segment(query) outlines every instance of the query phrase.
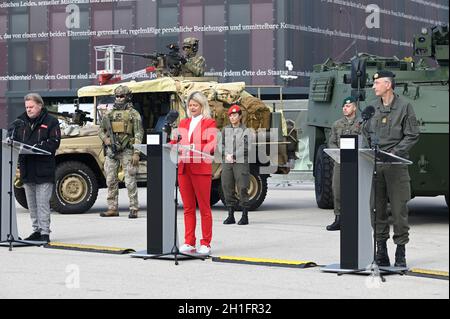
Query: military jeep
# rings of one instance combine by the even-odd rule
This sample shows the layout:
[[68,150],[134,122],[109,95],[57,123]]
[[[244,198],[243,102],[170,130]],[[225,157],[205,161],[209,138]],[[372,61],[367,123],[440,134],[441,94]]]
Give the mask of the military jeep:
[[[134,107],[141,115],[145,132],[160,131],[164,125],[166,116],[172,108],[180,113],[178,121],[186,116],[185,100],[192,91],[201,91],[208,97],[212,113],[219,129],[228,124],[227,108],[234,103],[240,104],[243,110],[244,123],[258,131],[257,147],[269,149],[275,143],[277,147],[276,154],[268,154],[267,158],[251,164],[251,180],[249,189],[250,209],[255,211],[263,202],[268,190],[267,180],[271,173],[287,174],[293,166],[298,143],[293,123],[285,120],[282,112],[274,112],[259,99],[246,92],[244,83],[219,83],[200,78],[191,80],[163,77],[155,79],[137,82],[133,81],[119,84],[86,86],[78,90],[78,98],[91,100],[94,106],[94,117],[92,125],[81,126],[63,137],[56,155],[56,180],[54,193],[51,200],[51,209],[63,214],[74,214],[87,212],[95,203],[100,188],[106,188],[106,181],[103,166],[105,157],[101,141],[98,136],[99,123],[106,109],[111,108],[114,102],[113,91],[119,85],[126,85],[132,90]],[[221,164],[216,162],[213,166],[213,179],[211,197],[211,206],[220,200],[224,201],[220,182]],[[137,179],[139,186],[146,186],[146,159],[142,155]],[[18,180],[15,184],[15,197],[22,206],[26,207],[25,193]],[[119,171],[119,179],[123,180],[123,171]],[[273,140],[271,132],[279,132]]]

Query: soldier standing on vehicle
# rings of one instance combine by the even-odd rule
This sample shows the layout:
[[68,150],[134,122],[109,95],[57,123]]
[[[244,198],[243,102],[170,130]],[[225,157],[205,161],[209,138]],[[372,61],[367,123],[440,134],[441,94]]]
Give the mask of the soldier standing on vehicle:
[[100,126],[99,137],[103,142],[105,149],[105,160],[104,167],[108,191],[107,202],[109,211],[99,214],[103,217],[110,217],[119,216],[118,207],[118,194],[119,190],[118,183],[118,174],[120,166],[124,169],[125,177],[125,184],[128,191],[130,213],[128,218],[137,218],[139,208],[136,175],[138,171],[139,163],[139,151],[133,148],[133,144],[142,144],[143,130],[140,114],[133,108],[131,100],[132,96],[131,91],[127,86],[120,85],[115,90],[115,102],[112,110],[104,115]]
[[[350,96],[344,99],[342,108],[344,117],[338,120],[333,124],[328,144],[328,148],[340,148],[340,135],[359,135],[361,131],[359,122],[356,116],[357,106],[355,97]],[[340,165],[335,162],[334,164],[332,185],[334,201],[334,210],[335,218],[334,222],[325,228],[329,231],[333,231],[340,230],[340,211],[341,207],[340,196]]]
[[[410,103],[394,93],[395,84],[394,80],[395,74],[389,71],[382,70],[373,75],[373,87],[375,94],[378,98],[375,102],[375,114],[363,127],[362,131],[371,146],[378,145],[379,149],[404,158],[408,158],[410,149],[417,143],[419,136],[419,128],[415,113]],[[409,241],[409,228],[407,203],[411,198],[409,168],[405,165],[378,165],[376,175],[376,197],[375,202],[376,216],[372,216],[372,225],[376,227],[376,242],[377,248],[376,261],[379,266],[390,266],[386,242],[389,237],[390,228],[388,218],[387,203],[390,202],[391,212],[393,218],[394,230],[393,240],[396,245],[395,262],[395,267],[406,267],[405,246]]]
[[[238,105],[232,105],[228,111],[228,116],[231,124],[226,126],[222,131],[222,140],[223,162],[221,178],[222,188],[225,198],[225,203],[228,210],[228,216],[223,223],[226,224],[235,224],[234,212],[238,204],[242,207],[242,216],[238,224],[245,225],[249,224],[248,217],[249,196],[248,194],[250,169],[249,160],[249,132],[246,127],[242,122],[242,111]],[[236,188],[237,188],[239,199],[236,195]]]
[[188,77],[200,77],[204,76],[205,68],[205,60],[203,56],[197,56],[198,48],[199,44],[199,40],[193,37],[189,37],[183,40],[183,50],[185,53],[186,61],[182,61],[184,62],[181,67],[181,76]]

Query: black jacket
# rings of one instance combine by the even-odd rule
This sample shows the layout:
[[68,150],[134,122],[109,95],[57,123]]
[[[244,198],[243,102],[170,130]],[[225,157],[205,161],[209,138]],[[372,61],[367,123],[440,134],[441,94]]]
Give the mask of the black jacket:
[[19,155],[19,165],[21,180],[25,183],[34,183],[38,184],[55,182],[55,171],[56,167],[55,160],[55,154],[60,144],[61,134],[58,120],[49,114],[44,107],[39,117],[33,121],[24,113],[16,119],[15,139],[26,144],[38,147],[51,153],[51,155]]

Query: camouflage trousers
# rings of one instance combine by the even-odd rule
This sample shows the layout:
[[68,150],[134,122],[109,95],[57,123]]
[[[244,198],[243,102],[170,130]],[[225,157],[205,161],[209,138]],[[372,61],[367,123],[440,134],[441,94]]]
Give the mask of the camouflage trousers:
[[131,150],[118,153],[114,158],[106,157],[105,160],[104,166],[106,177],[106,183],[108,188],[107,203],[109,210],[118,210],[119,181],[118,176],[119,168],[122,167],[125,175],[125,184],[128,192],[129,204],[129,210],[139,210],[138,195],[136,176],[139,167],[134,167],[131,163],[133,153]]

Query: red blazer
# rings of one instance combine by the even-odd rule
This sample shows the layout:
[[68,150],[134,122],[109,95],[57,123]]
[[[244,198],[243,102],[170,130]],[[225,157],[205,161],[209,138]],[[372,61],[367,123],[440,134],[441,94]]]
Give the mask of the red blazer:
[[[177,131],[180,136],[181,134],[181,139],[179,143],[186,146],[195,145],[195,150],[201,151],[208,154],[213,155],[217,144],[217,130],[215,120],[211,119],[202,119],[193,132],[190,141],[189,138],[189,128],[191,121],[191,117],[180,121]],[[184,169],[185,165],[190,165],[191,173],[199,175],[212,175],[212,160],[204,157],[202,159],[200,154],[191,152],[181,148],[178,175],[184,174]],[[171,141],[171,143],[175,143],[175,141]]]

